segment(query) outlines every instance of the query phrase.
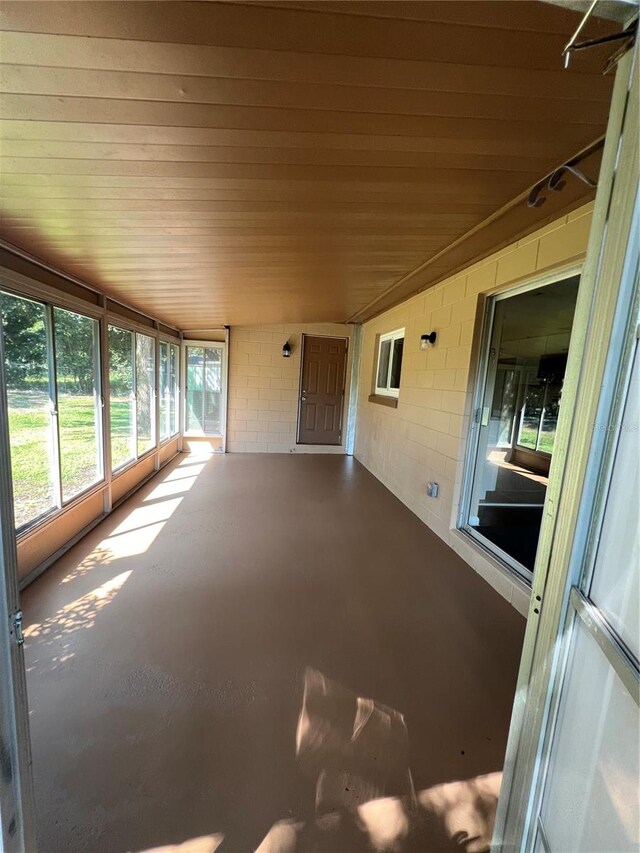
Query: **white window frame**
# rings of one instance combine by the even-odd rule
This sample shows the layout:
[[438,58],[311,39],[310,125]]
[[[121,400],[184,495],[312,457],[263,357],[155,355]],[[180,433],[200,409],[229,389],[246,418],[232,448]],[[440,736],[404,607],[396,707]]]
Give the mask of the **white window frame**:
[[[148,329],[113,319],[110,314],[107,318],[106,334],[107,340],[106,344],[108,357],[110,355],[108,337],[108,331],[111,326],[132,334],[133,380],[133,415],[134,437],[134,455],[116,467],[113,467],[110,441],[109,461],[112,476],[118,475],[147,457],[157,451],[160,445],[159,436],[159,408],[158,389],[159,367],[159,347],[157,335],[154,329]],[[154,369],[155,385],[154,396],[155,404],[152,409],[152,427],[154,434],[154,444],[142,452],[138,452],[138,430],[137,407],[138,400],[137,339],[139,334],[154,339]],[[111,439],[111,425],[109,420],[108,427]]]
[[[399,397],[399,388],[392,388],[390,385],[391,375],[393,364],[393,351],[395,341],[400,340],[404,342],[405,334],[405,328],[401,328],[384,334],[379,336],[378,340],[374,382],[375,382],[375,394],[397,398]],[[382,347],[384,342],[390,342],[390,352],[386,386],[378,386],[378,377]]]
[[[158,386],[157,390],[158,406],[158,445],[161,446],[175,439],[180,433],[181,384],[181,373],[182,347],[180,341],[166,336],[162,335],[158,337],[157,346],[157,366]],[[162,394],[161,381],[161,368],[160,359],[161,345],[168,345],[168,352],[169,364],[171,359],[171,347],[177,348],[178,358],[175,393],[176,429],[172,429],[170,413],[170,404],[167,414],[169,425],[169,435],[162,438],[160,427],[160,415]]]
[[[634,254],[632,243],[637,238],[638,174],[638,66],[637,47],[619,59],[581,287],[578,334],[585,342],[569,361],[568,370],[581,380],[573,388],[572,418],[564,418],[561,409],[556,440],[566,457],[561,470],[554,458],[547,499],[548,519],[541,531],[527,629],[525,635],[491,850],[528,852],[544,848],[538,817],[547,768],[547,751],[553,737],[566,660],[568,614],[584,623],[585,616],[605,655],[613,657],[622,672],[635,679],[635,697],[638,693],[638,667],[628,668],[620,645],[595,608],[585,607],[580,593],[591,581],[592,549],[599,536],[617,440],[615,425],[619,423],[624,388],[631,374],[630,348],[635,342],[637,313],[629,311],[631,287],[625,269]],[[605,429],[593,428],[604,423]]]
[[[222,438],[224,443],[226,439],[227,421],[227,403],[228,383],[227,360],[227,346],[225,341],[212,341],[187,339],[182,341],[180,357],[180,370],[181,380],[180,384],[182,420],[183,426],[182,433],[184,437],[213,438]],[[192,347],[213,348],[221,350],[221,378],[222,382],[221,395],[221,428],[219,433],[206,433],[201,430],[187,430],[187,407],[188,403],[187,372],[188,361],[187,356],[187,349]]]

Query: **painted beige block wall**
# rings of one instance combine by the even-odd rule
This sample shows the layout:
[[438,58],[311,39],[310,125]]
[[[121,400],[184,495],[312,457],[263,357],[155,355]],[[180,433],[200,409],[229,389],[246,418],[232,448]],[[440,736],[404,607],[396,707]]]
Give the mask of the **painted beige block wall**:
[[[472,347],[482,297],[583,259],[586,249],[593,206],[591,202],[377,317],[364,324],[360,371],[355,456],[425,523],[521,612],[526,614],[529,597],[528,587],[456,529],[460,487],[473,390]],[[372,392],[377,336],[404,326],[405,341],[398,407],[394,409],[367,401]],[[434,330],[438,333],[437,344],[426,352],[419,350],[420,335]],[[439,482],[439,495],[436,499],[426,497],[426,484],[431,480]]]
[[[343,413],[342,446],[296,445],[296,437],[302,339],[302,334],[351,338],[352,326],[340,324],[314,324],[310,325],[284,325],[234,326],[230,330],[229,358],[227,452],[255,452],[284,453],[297,452],[344,453],[351,360],[351,347],[349,347]],[[287,339],[292,347],[291,357],[284,359],[281,349]]]

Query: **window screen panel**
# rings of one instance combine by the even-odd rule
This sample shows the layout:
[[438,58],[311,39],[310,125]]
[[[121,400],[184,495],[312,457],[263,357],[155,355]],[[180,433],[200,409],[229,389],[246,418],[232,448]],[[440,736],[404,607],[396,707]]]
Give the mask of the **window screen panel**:
[[136,458],[136,434],[134,392],[135,348],[134,333],[110,324],[108,331],[110,413],[111,460],[113,471]]
[[392,360],[389,387],[395,389],[399,389],[404,341],[403,337],[393,340]]
[[57,460],[54,455],[52,414],[53,406],[50,393],[47,342],[47,324],[46,309],[44,304],[0,292],[6,380],[15,523],[17,528],[23,527],[56,507]]
[[381,342],[380,346],[377,377],[377,387],[382,388],[386,388],[388,379],[392,343],[391,340],[386,340]]
[[142,334],[136,334],[136,388],[137,452],[140,456],[155,445],[155,339]]
[[101,408],[99,396],[100,379],[99,370],[99,325],[97,320],[66,310],[54,308],[56,376],[58,405],[60,461],[63,500],[68,500],[99,480],[102,474],[101,443]]

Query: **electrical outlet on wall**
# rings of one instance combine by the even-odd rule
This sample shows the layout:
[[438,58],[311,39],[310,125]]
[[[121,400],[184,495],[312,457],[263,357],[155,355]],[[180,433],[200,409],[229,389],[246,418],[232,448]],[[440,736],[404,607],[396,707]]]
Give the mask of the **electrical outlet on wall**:
[[428,482],[427,487],[427,496],[434,498],[438,496],[439,484],[435,482]]

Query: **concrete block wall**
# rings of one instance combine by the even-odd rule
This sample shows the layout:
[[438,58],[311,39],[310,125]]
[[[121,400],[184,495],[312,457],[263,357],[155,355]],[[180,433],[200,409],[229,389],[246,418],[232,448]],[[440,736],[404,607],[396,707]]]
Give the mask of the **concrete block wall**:
[[[464,457],[473,390],[472,346],[479,323],[481,297],[583,259],[585,255],[593,204],[588,204],[552,223],[364,324],[359,383],[355,456],[401,500],[523,614],[527,612],[529,595],[526,585],[456,529]],[[405,327],[405,340],[398,406],[395,410],[367,400],[372,391],[378,334]],[[419,347],[421,334],[437,331],[437,344],[424,353]],[[426,483],[433,479],[441,485],[437,499],[426,497]]]
[[[311,324],[307,325],[275,325],[233,326],[230,331],[228,401],[227,447],[228,452],[258,452],[279,453],[304,452],[345,453],[344,446],[296,445],[296,437],[302,342],[302,334],[351,338],[352,326],[340,324]],[[351,346],[348,355],[343,421],[346,425],[351,359]],[[282,354],[282,348],[287,339],[292,347],[292,355],[286,360]]]

